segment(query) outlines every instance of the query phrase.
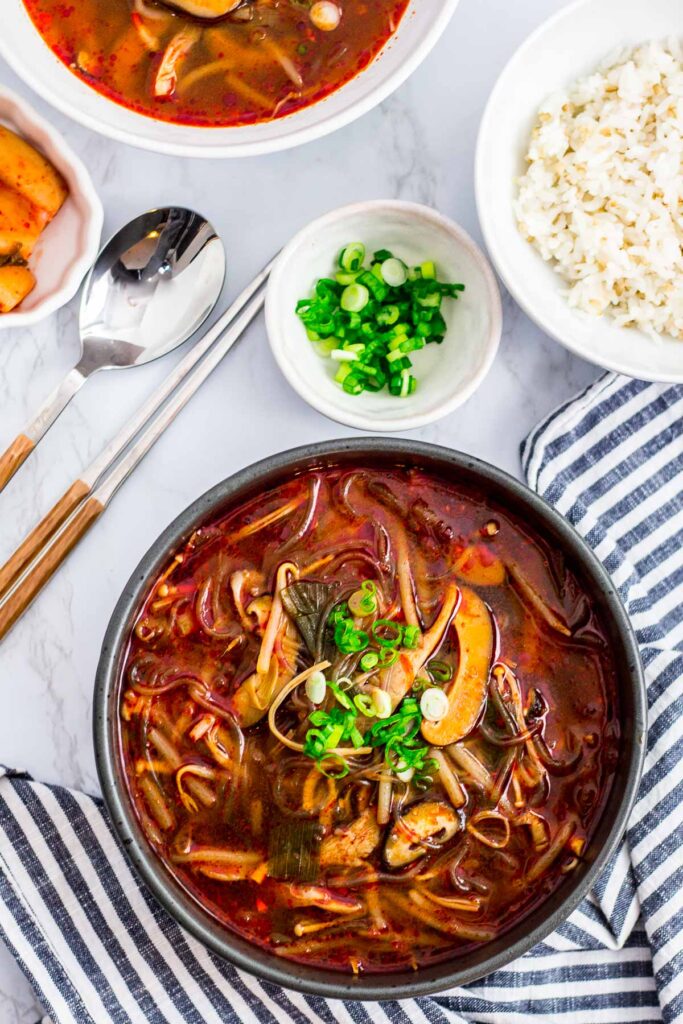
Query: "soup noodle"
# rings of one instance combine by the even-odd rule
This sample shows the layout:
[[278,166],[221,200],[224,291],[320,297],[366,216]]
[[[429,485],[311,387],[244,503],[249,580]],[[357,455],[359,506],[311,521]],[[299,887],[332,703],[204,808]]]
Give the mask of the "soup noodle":
[[201,527],[169,561],[144,602],[130,639],[121,681],[120,739],[131,799],[147,839],[173,876],[225,926],[282,957],[351,972],[419,967],[490,940],[516,923],[578,867],[610,790],[619,747],[616,687],[603,625],[577,574],[513,515],[476,492],[423,471],[362,466],[303,474]]

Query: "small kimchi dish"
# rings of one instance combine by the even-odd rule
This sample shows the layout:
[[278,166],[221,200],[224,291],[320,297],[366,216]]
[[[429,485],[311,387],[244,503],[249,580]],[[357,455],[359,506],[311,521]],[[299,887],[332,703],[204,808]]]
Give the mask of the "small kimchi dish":
[[0,173],[0,197],[4,197],[0,229],[0,328],[29,326],[49,316],[74,296],[97,254],[103,220],[102,207],[86,168],[58,133],[19,96],[3,87],[0,91],[0,147],[3,169]]

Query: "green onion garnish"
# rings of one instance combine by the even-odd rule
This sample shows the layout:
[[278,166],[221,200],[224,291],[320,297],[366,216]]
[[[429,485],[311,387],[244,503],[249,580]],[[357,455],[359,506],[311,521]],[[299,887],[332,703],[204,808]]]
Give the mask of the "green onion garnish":
[[339,780],[348,775],[350,769],[347,763],[341,755],[329,754],[326,757],[318,761],[318,769],[324,776],[333,780]]
[[366,307],[370,299],[370,295],[367,287],[363,284],[356,282],[348,285],[341,294],[340,303],[341,309],[347,312],[354,312],[358,313]]
[[[342,689],[342,681],[327,681],[327,686],[337,701],[328,711],[319,708],[309,715],[310,727],[306,734],[303,746],[303,753],[313,760],[322,774],[332,779],[342,779],[349,771],[349,765],[340,750],[352,752],[363,747],[384,748],[385,763],[390,770],[401,778],[408,772],[414,785],[426,789],[431,783],[433,774],[438,770],[438,763],[428,756],[429,746],[418,737],[423,717],[417,700],[411,696],[405,698],[394,713],[385,718],[379,718],[377,705],[368,694],[358,693],[353,697]],[[368,727],[362,724],[362,718],[377,719]],[[386,648],[381,651],[396,657],[397,653]]]
[[364,581],[358,591],[351,595],[348,602],[349,611],[355,616],[363,618],[376,613],[378,605],[376,596],[377,590],[376,584],[371,581]]
[[347,710],[353,710],[353,704],[351,699],[341,688],[339,684],[333,681],[328,681],[327,685],[334,694],[339,704]]
[[360,660],[360,666],[363,671],[367,672],[371,671],[377,667],[379,663],[379,654],[374,651],[369,651],[363,655]]
[[393,715],[372,725],[366,735],[366,741],[373,747],[385,747],[385,762],[392,771],[398,774],[413,769],[413,781],[417,786],[426,785],[431,773],[438,769],[438,764],[428,756],[429,746],[418,738],[422,719],[422,715],[417,701],[411,697],[406,697]]
[[441,344],[448,328],[440,309],[444,298],[456,299],[465,285],[439,282],[434,261],[428,260],[416,267],[409,267],[388,250],[376,250],[368,266],[365,246],[357,241],[344,247],[339,258],[339,268],[333,278],[322,278],[317,282],[312,298],[298,301],[296,310],[319,354],[340,364],[334,379],[347,394],[358,395],[365,391],[378,392],[386,388],[391,395],[404,398],[416,392],[417,383],[409,356],[431,342]]
[[437,682],[444,683],[449,681],[453,676],[453,668],[445,662],[437,660],[431,660],[428,665],[428,670],[433,679]]
[[395,663],[398,659],[399,653],[394,647],[383,647],[378,653],[379,661],[378,668],[384,668],[389,667]]
[[404,263],[394,257],[390,257],[381,264],[381,271],[383,280],[390,286],[396,288],[402,287],[405,283],[407,279],[407,271]]
[[363,653],[359,663],[362,671],[369,672],[389,667],[397,660],[400,648],[414,650],[419,645],[422,635],[419,627],[400,623],[387,619],[377,619],[363,629],[356,629],[354,618],[367,618],[378,611],[377,585],[372,581],[365,580],[346,602],[342,602],[333,609],[328,618],[328,627],[333,631],[334,641],[339,651],[345,654]]
[[361,243],[351,243],[342,250],[339,259],[339,264],[342,269],[349,272],[357,272],[362,268],[365,258],[365,246]]
[[421,637],[421,632],[418,626],[408,626],[403,626],[402,638],[401,642],[403,647],[411,650],[417,648]]
[[403,626],[390,620],[380,619],[373,623],[371,629],[374,640],[382,647],[395,648],[401,641],[403,630]]
[[335,627],[334,640],[339,650],[343,653],[348,654],[360,652],[369,646],[370,641],[367,633],[361,630],[355,629],[352,619],[341,620]]
[[358,694],[354,699],[354,704],[360,713],[367,717],[375,717],[376,713],[375,707],[372,699],[366,694]]

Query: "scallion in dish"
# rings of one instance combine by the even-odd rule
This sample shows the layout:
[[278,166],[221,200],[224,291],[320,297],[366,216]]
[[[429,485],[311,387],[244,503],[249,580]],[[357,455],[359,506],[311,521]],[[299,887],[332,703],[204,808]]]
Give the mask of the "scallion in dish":
[[298,301],[296,311],[319,354],[339,364],[334,379],[346,393],[353,395],[387,389],[392,396],[404,398],[414,393],[418,385],[411,356],[429,343],[442,344],[448,329],[441,307],[444,299],[457,299],[465,286],[459,283],[444,283],[439,280],[434,261],[428,260],[411,267],[387,249],[378,250],[366,261],[366,247],[361,242],[351,242],[342,249],[334,278],[319,278],[312,297]]

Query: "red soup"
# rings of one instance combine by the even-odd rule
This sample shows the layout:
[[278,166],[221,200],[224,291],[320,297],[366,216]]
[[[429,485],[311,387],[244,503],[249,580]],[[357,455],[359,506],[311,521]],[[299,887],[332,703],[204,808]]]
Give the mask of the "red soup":
[[131,637],[121,681],[121,745],[132,803],[149,842],[176,880],[227,927],[282,957],[346,971],[382,971],[428,964],[490,940],[520,920],[581,863],[610,789],[619,746],[615,680],[602,623],[578,576],[515,517],[477,493],[423,472],[364,467],[304,474],[199,529],[167,565],[145,601]]
[[[235,126],[272,119],[305,107],[339,88],[367,66],[396,30],[409,0],[326,0],[325,4],[300,0],[178,0],[167,4],[149,0],[79,0],[78,4],[57,0],[25,0],[26,7],[39,32],[58,57],[87,84],[127,107],[164,121],[207,126]],[[218,17],[195,17],[197,11]]]

